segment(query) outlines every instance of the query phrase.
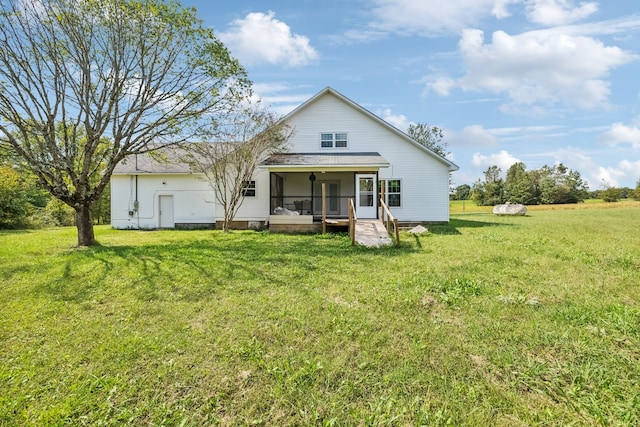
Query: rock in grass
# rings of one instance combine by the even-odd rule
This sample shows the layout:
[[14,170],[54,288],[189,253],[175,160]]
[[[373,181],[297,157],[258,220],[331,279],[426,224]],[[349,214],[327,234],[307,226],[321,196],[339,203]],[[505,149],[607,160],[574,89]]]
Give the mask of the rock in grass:
[[519,215],[524,216],[527,212],[526,206],[522,204],[514,204],[509,203],[497,205],[493,207],[493,213],[497,215]]
[[417,236],[418,235],[420,235],[428,231],[426,228],[421,225],[417,225],[408,231],[408,232]]

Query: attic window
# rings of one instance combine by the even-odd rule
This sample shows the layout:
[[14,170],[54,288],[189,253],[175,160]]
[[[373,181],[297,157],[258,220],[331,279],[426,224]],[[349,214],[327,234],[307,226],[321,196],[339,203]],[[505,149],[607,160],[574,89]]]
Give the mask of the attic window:
[[321,148],[347,148],[348,144],[347,133],[321,133],[320,142]]

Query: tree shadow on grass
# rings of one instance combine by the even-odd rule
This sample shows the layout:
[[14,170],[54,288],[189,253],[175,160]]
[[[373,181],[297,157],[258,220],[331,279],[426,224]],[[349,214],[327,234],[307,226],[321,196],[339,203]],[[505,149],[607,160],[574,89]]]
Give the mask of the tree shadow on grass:
[[348,235],[312,235],[298,236],[251,232],[241,232],[224,235],[215,232],[205,237],[194,239],[186,234],[184,241],[173,239],[169,241],[160,239],[156,242],[127,245],[117,244],[103,244],[88,248],[74,249],[63,254],[64,262],[46,273],[47,279],[37,286],[38,290],[56,299],[68,302],[81,303],[98,299],[100,295],[112,293],[127,293],[139,301],[194,301],[212,298],[219,292],[251,292],[267,287],[285,287],[304,293],[304,287],[296,287],[295,284],[316,282],[324,271],[332,271],[347,258],[349,263],[366,265],[380,258],[395,258],[417,251],[415,246],[408,244],[373,249],[360,246],[352,247]]
[[495,226],[509,226],[513,224],[501,222],[500,223],[487,221],[477,221],[454,218],[447,224],[431,225],[429,228],[430,233],[438,235],[458,235],[462,234],[459,229],[466,228],[497,227]]

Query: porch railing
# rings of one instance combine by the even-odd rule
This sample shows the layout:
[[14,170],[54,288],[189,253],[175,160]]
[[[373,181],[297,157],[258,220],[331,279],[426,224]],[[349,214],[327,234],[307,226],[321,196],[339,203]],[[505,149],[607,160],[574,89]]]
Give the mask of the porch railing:
[[354,199],[350,198],[348,204],[349,208],[348,209],[349,216],[348,214],[349,223],[348,228],[352,246],[355,245],[355,237],[357,217],[354,203]]
[[[393,230],[393,236],[395,237],[395,241],[396,245],[400,243],[400,237],[398,225],[398,220],[391,214],[390,210],[385,202],[383,198],[381,198],[380,203],[382,214],[382,220],[385,224],[388,231],[391,235]],[[393,226],[393,229],[390,227]]]
[[[322,208],[322,196],[319,194],[312,197],[309,195],[289,195],[277,197],[271,197],[271,214],[274,214],[276,208],[283,208],[297,213],[301,215],[313,215],[316,219],[320,219],[323,215]],[[346,218],[348,215],[348,200],[353,198],[353,195],[343,196],[331,196],[327,195],[325,199],[326,210],[325,215],[329,218]]]

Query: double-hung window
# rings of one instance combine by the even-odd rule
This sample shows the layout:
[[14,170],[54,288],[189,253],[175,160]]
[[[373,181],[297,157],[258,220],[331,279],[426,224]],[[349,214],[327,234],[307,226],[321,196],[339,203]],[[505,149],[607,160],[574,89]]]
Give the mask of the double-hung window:
[[401,207],[401,180],[397,179],[391,179],[387,181],[387,203],[389,207]]
[[[385,190],[385,201],[388,207],[402,207],[402,185],[400,179],[390,179],[388,180],[381,180],[379,183],[379,193],[383,187]],[[380,198],[381,194],[379,194]]]
[[347,148],[348,142],[347,133],[321,133],[320,138],[320,144],[321,148]]
[[244,197],[255,197],[256,195],[256,182],[253,180],[249,181],[245,181],[244,183],[243,192]]

